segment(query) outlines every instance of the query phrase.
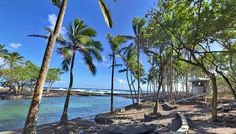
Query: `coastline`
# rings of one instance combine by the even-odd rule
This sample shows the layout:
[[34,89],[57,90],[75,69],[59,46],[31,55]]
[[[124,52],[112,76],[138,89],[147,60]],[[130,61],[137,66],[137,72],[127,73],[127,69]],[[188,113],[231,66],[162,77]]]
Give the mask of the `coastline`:
[[[1,91],[0,94],[0,100],[7,100],[24,99],[31,99],[33,94],[33,92],[30,92],[18,94],[11,93],[8,91]],[[111,94],[109,93],[104,93],[94,92],[78,91],[72,90],[71,95],[72,96],[108,96]],[[44,90],[43,92],[43,97],[65,97],[66,95],[67,90],[56,90],[52,89],[52,91],[51,89],[49,93],[47,90]],[[118,93],[114,93],[115,96],[126,97],[124,98],[129,98],[131,97],[130,94],[124,94]]]

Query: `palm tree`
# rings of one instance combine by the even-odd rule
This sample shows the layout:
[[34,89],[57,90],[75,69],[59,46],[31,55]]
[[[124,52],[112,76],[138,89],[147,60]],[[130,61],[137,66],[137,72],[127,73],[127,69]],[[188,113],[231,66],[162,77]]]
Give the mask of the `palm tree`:
[[2,68],[5,64],[6,66],[5,62],[5,58],[8,54],[8,50],[4,48],[6,47],[5,46],[1,44],[0,45],[0,58],[4,60],[4,63],[0,65],[0,68]]
[[142,35],[145,23],[146,23],[146,20],[145,19],[141,19],[137,17],[134,17],[133,21],[132,22],[132,28],[134,32],[135,36],[131,37],[133,36],[126,36],[130,39],[134,40],[134,43],[137,50],[137,63],[138,69],[137,67],[138,71],[137,79],[138,81],[138,90],[137,103],[140,104],[140,87],[141,89],[140,84],[141,71],[140,58],[140,47]]
[[110,47],[112,51],[112,54],[111,52],[110,56],[112,60],[112,66],[111,64],[112,69],[111,84],[111,103],[110,112],[113,113],[114,111],[114,98],[113,100],[114,96],[113,94],[114,88],[114,70],[115,66],[119,66],[119,64],[116,64],[116,55],[118,54],[119,48],[121,44],[127,42],[128,38],[124,36],[114,36],[116,37],[109,35],[111,34],[107,34],[107,39],[110,45]]
[[[60,31],[63,21],[67,5],[68,1],[69,0],[51,0],[51,2],[55,5],[60,8],[60,9],[56,23],[53,33],[50,34],[44,56],[40,71],[36,84],[33,97],[32,96],[32,101],[30,106],[28,114],[23,131],[21,132],[27,134],[36,133],[36,127],[38,114],[40,101],[42,96],[43,88],[51,59],[55,44],[58,34],[59,36]],[[98,2],[106,22],[111,29],[112,25],[112,22],[111,15],[108,8],[105,3],[104,0],[98,0]]]
[[1,44],[0,45],[0,58],[2,58],[6,55],[8,54],[8,50],[4,48],[6,47],[5,46]]
[[4,58],[9,66],[10,69],[14,69],[15,66],[22,61],[23,61],[23,55],[22,57],[19,53],[15,52],[11,52],[13,53],[9,53],[9,54],[4,56]]
[[[126,74],[126,78],[129,88],[133,103],[133,104],[135,103],[133,94],[132,89],[131,82],[130,84],[129,74],[130,70],[133,70],[134,66],[136,63],[136,57],[137,51],[134,51],[132,46],[131,48],[131,45],[128,47],[127,47],[120,49],[119,54],[124,62],[125,64],[125,68],[119,71],[120,72],[125,72]],[[124,50],[123,54],[122,51],[122,50]],[[135,89],[134,90],[135,92]]]
[[76,53],[77,52],[79,52],[83,57],[85,63],[88,67],[89,71],[94,75],[96,74],[96,68],[93,62],[93,58],[94,58],[99,61],[102,61],[102,57],[100,53],[103,49],[101,43],[92,39],[92,38],[96,36],[97,34],[95,30],[85,25],[83,21],[76,19],[75,18],[74,23],[74,24],[70,23],[70,28],[68,33],[69,41],[61,47],[57,49],[59,54],[61,54],[64,58],[62,64],[62,66],[63,70],[68,71],[69,69],[70,73],[70,82],[68,87],[66,99],[62,116],[61,117],[61,123],[68,121],[68,112],[69,100],[73,83],[73,74],[74,64]]
[[137,46],[137,54],[138,70],[138,102],[137,102],[139,105],[140,101],[140,70],[141,72],[140,67],[140,43],[141,43],[140,41],[142,34],[143,29],[146,22],[146,20],[144,19],[140,19],[136,17],[133,19],[132,28],[133,26],[133,30],[135,34],[135,42]]

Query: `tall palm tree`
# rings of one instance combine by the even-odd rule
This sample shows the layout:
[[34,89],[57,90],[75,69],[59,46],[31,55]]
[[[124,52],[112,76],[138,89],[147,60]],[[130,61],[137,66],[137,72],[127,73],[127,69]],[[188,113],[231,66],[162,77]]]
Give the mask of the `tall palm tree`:
[[15,66],[19,63],[23,61],[23,56],[22,56],[17,52],[11,52],[13,53],[9,53],[9,54],[4,56],[4,58],[9,66],[10,69],[14,69]]
[[79,52],[82,56],[86,65],[87,65],[90,72],[94,75],[96,74],[96,68],[93,62],[93,58],[94,58],[99,61],[102,61],[102,57],[100,53],[103,49],[101,43],[97,41],[93,40],[93,39],[97,34],[95,30],[85,25],[83,21],[76,19],[75,18],[74,23],[74,24],[70,23],[70,28],[68,33],[69,41],[61,47],[57,49],[59,54],[61,54],[64,58],[62,64],[62,66],[63,70],[68,71],[69,69],[70,73],[70,82],[68,87],[66,99],[62,116],[61,117],[61,121],[59,122],[63,123],[68,120],[68,112],[69,100],[73,83],[73,74],[74,64],[76,53],[77,52]]
[[[30,106],[28,114],[23,131],[21,132],[27,134],[36,133],[36,127],[38,114],[40,101],[41,101],[44,83],[45,83],[46,77],[51,59],[57,37],[60,32],[61,27],[63,22],[64,17],[68,1],[69,0],[51,0],[51,2],[55,5],[60,8],[60,9],[56,23],[53,33],[50,34],[44,56],[40,71],[36,84],[33,97],[32,96],[32,101]],[[105,3],[104,0],[98,0],[98,2],[106,22],[111,29],[112,25],[112,22],[111,15],[108,8]]]
[[128,38],[124,36],[113,36],[109,34],[107,34],[107,39],[110,45],[110,46],[112,53],[110,54],[111,60],[112,58],[112,63],[111,67],[112,69],[111,84],[111,103],[110,112],[113,113],[114,111],[114,97],[113,93],[114,89],[114,70],[115,66],[119,66],[119,64],[116,64],[116,55],[118,54],[119,48],[121,44],[127,42]]
[[137,103],[140,104],[140,88],[141,90],[140,83],[141,72],[140,57],[140,48],[142,35],[144,28],[144,24],[145,26],[146,21],[145,19],[141,19],[137,17],[134,17],[133,21],[132,22],[132,27],[134,34],[134,36],[126,36],[130,39],[134,40],[134,43],[137,50],[137,59],[138,73],[137,77],[138,83],[138,90]]
[[140,71],[141,73],[140,66],[140,48],[142,32],[144,28],[144,26],[146,22],[146,20],[144,19],[140,19],[136,17],[133,20],[132,27],[135,34],[135,39],[134,39],[137,46],[137,54],[138,70],[138,100],[137,98],[138,102],[137,102],[139,105],[140,101]]

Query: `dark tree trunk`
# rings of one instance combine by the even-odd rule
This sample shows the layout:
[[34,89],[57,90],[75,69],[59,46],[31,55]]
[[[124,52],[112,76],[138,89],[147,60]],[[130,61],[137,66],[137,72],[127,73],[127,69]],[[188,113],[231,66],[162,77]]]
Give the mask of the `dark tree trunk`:
[[159,81],[159,83],[156,96],[155,99],[156,97],[155,101],[155,105],[153,111],[154,114],[156,114],[159,109],[159,96],[161,87],[162,79],[160,83]]
[[213,73],[211,77],[212,87],[213,92],[212,101],[212,121],[217,121],[217,96],[218,92],[217,91],[217,87],[216,78],[214,74]]
[[47,46],[44,56],[40,71],[36,84],[33,97],[32,100],[29,110],[28,114],[23,131],[22,132],[22,133],[27,134],[35,134],[36,132],[36,127],[38,114],[41,98],[42,98],[43,88],[45,82],[48,69],[52,55],[54,48],[56,39],[60,31],[64,17],[65,11],[66,11],[67,1],[69,0],[63,0],[57,20],[55,28],[53,33],[50,35]]
[[112,70],[111,83],[111,101],[110,112],[113,113],[114,113],[114,98],[113,94],[114,86],[114,74],[115,60],[115,53],[113,53],[112,60]]
[[134,100],[134,96],[133,95],[131,86],[128,75],[129,74],[129,70],[128,67],[126,73],[126,77],[128,84],[129,88],[132,99],[133,105],[135,103]]
[[131,82],[134,92],[136,100],[137,102],[137,93],[134,85],[134,81],[132,75],[132,73],[130,73]]
[[60,120],[60,124],[62,124],[67,123],[68,119],[68,110],[70,98],[72,88],[73,84],[73,71],[75,58],[76,52],[76,48],[74,48],[73,53],[71,64],[70,69],[70,81],[69,86],[67,92],[66,100],[65,101],[63,113]]

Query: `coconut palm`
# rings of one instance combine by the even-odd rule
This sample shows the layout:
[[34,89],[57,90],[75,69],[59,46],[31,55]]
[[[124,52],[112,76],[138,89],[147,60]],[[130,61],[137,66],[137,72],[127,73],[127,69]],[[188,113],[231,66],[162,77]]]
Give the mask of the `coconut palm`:
[[128,38],[124,36],[113,36],[109,34],[107,34],[107,39],[110,45],[110,46],[112,53],[111,52],[110,56],[112,60],[112,64],[111,66],[112,70],[111,83],[111,103],[110,112],[113,113],[114,111],[114,97],[113,93],[114,89],[114,72],[115,66],[119,66],[119,64],[116,64],[116,55],[117,55],[121,44],[127,42]]
[[[36,84],[33,97],[32,96],[32,101],[30,106],[28,114],[23,131],[21,132],[26,134],[31,133],[36,133],[36,127],[38,114],[40,101],[42,96],[43,88],[51,59],[55,44],[58,34],[59,36],[60,31],[63,21],[65,13],[67,6],[68,0],[50,0],[54,5],[60,8],[60,9],[56,23],[53,33],[50,34],[44,56],[40,71]],[[112,25],[112,22],[111,15],[108,8],[105,3],[104,0],[98,0],[98,2],[106,22],[111,29]]]
[[101,43],[97,41],[93,40],[93,39],[97,34],[95,30],[85,25],[83,21],[76,19],[75,19],[73,25],[71,22],[68,34],[69,40],[67,43],[62,45],[62,47],[58,48],[58,53],[62,55],[63,56],[62,69],[66,71],[70,70],[70,82],[68,87],[66,99],[62,116],[61,117],[61,123],[63,123],[68,120],[68,110],[69,102],[71,91],[73,84],[73,73],[75,57],[78,51],[82,56],[83,58],[85,63],[88,67],[89,71],[94,75],[96,74],[96,68],[93,61],[94,58],[99,61],[102,61],[102,57],[100,53],[103,49]]
[[137,71],[138,69],[137,73],[139,74],[137,74],[138,86],[137,85],[138,89],[137,102],[139,105],[140,101],[140,88],[141,90],[140,82],[141,72],[140,57],[140,48],[142,35],[146,21],[145,19],[141,19],[137,17],[134,17],[133,21],[132,22],[132,27],[134,34],[134,36],[126,36],[130,39],[134,40],[133,44],[130,45],[133,45],[134,44],[137,50]]
[[[125,72],[126,76],[126,78],[129,88],[132,99],[133,104],[135,103],[133,94],[132,89],[131,83],[129,77],[129,73],[132,69],[133,71],[134,66],[136,63],[136,57],[137,51],[133,50],[132,47],[126,47],[125,49],[121,48],[123,49],[120,49],[119,54],[124,62],[125,66],[125,68],[121,70],[118,71],[121,72]],[[122,51],[122,50],[124,50],[123,54]]]
[[13,53],[9,53],[9,54],[4,56],[4,60],[5,59],[7,64],[8,64],[10,69],[14,69],[15,66],[23,61],[23,55],[22,57],[19,53],[15,52],[11,52]]
[[138,99],[137,97],[138,102],[137,102],[139,105],[140,101],[140,71],[141,73],[140,64],[140,48],[141,40],[142,32],[144,28],[144,26],[146,22],[146,20],[144,19],[140,19],[136,17],[133,20],[132,27],[135,34],[134,41],[137,47],[137,55],[138,71]]
[[1,69],[5,64],[6,66],[5,58],[8,54],[8,50],[4,48],[6,47],[5,46],[1,44],[0,45],[0,59],[4,60],[4,64],[3,62],[0,66]]

